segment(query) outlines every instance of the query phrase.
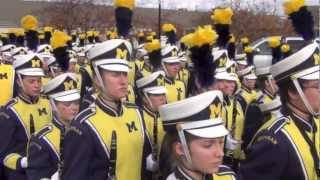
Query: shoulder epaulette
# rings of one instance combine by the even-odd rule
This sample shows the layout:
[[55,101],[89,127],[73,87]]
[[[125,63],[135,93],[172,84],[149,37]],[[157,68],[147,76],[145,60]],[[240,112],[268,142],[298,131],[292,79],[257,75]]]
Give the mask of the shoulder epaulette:
[[84,120],[88,119],[88,118],[96,113],[95,108],[96,107],[90,106],[89,107],[80,112],[75,118],[75,121],[82,123]]
[[36,133],[36,137],[40,138],[46,135],[53,130],[53,124],[50,124],[46,126],[40,130]]
[[6,108],[11,107],[18,102],[18,99],[17,98],[13,98],[10,100],[9,101],[5,106]]
[[288,124],[290,120],[286,117],[282,116],[284,117],[281,117],[273,122],[269,127],[268,130],[273,133],[275,134],[281,130],[284,126]]

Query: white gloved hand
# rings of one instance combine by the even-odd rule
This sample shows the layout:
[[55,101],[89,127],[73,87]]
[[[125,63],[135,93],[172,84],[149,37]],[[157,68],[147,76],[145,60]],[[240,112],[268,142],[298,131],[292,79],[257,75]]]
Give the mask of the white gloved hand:
[[235,150],[241,143],[241,142],[235,139],[229,134],[228,133],[226,140],[226,146],[225,144],[226,149],[231,150]]
[[20,161],[20,163],[21,167],[25,169],[26,168],[28,167],[28,162],[27,157],[23,157]]
[[152,172],[153,172],[157,171],[159,167],[158,166],[158,162],[153,159],[152,154],[151,155],[150,153],[146,159],[146,169]]
[[51,176],[51,180],[59,180],[59,175],[58,171],[56,172]]

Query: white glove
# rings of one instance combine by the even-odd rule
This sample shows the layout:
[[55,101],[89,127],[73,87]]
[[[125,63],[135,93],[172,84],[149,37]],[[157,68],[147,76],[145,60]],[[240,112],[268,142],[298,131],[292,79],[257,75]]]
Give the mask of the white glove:
[[59,175],[58,171],[56,172],[51,176],[51,180],[59,180]]
[[230,135],[227,135],[226,143],[225,147],[227,148],[225,149],[231,150],[235,150],[238,146],[239,144],[240,146],[241,142],[235,139],[229,134]]
[[28,167],[28,162],[27,157],[23,157],[20,161],[20,163],[21,167],[25,169],[26,168]]
[[152,154],[151,155],[150,153],[146,159],[146,169],[152,172],[153,172],[157,171],[159,167],[158,166],[158,162],[153,159]]

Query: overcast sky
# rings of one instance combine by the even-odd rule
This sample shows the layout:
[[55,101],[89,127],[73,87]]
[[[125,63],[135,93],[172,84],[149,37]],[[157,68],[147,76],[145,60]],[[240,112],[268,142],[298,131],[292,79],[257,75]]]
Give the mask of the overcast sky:
[[[230,3],[231,0],[161,0],[164,7],[167,8],[186,8],[192,10],[199,9],[197,10],[211,9],[216,6],[223,5],[227,4],[225,3]],[[240,0],[243,5],[247,4],[247,2],[253,2],[257,3],[258,2],[262,4],[264,3],[266,4],[273,5],[275,1],[277,2],[278,6],[279,7],[281,7],[281,4],[285,1],[283,0]],[[137,0],[137,4],[140,5],[150,7],[155,7],[158,2],[158,0]],[[314,5],[319,4],[319,0],[306,0],[307,5]],[[278,9],[282,9],[280,8],[278,8]]]

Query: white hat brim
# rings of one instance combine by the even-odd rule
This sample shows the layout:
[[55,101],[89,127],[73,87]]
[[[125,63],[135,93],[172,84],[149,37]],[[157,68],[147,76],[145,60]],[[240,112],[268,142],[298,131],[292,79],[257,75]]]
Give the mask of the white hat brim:
[[158,95],[165,94],[167,93],[166,88],[163,86],[154,86],[156,87],[152,87],[143,89],[144,92],[150,94]]
[[45,76],[44,71],[42,69],[38,68],[30,68],[26,69],[18,70],[17,73],[25,76],[38,76],[42,77],[40,76]]
[[221,126],[216,126],[218,127],[212,127],[202,128],[190,130],[185,130],[189,133],[195,136],[205,138],[215,138],[222,137],[226,136],[229,132],[228,131],[225,127]]

